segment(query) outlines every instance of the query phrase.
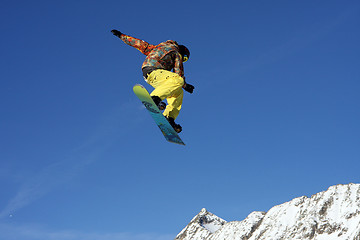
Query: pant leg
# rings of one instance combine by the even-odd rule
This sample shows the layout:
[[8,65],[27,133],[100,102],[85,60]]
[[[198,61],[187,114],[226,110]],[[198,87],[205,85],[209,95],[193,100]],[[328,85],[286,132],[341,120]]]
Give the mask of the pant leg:
[[168,105],[167,106],[163,114],[167,117],[171,117],[175,119],[176,119],[179,114],[180,111],[182,106],[183,96],[183,91],[184,90],[180,89],[179,94],[167,98]]
[[167,98],[168,104],[164,112],[164,116],[169,117],[176,119],[181,109],[183,98],[183,92],[182,87],[184,84],[184,79],[177,74],[169,71],[163,70],[154,70],[148,78],[148,83],[156,89],[149,95],[154,96],[158,96],[163,100]]

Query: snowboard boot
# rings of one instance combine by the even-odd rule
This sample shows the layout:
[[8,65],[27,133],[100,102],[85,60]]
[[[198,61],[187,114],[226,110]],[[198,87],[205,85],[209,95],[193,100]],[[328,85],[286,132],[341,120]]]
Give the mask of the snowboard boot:
[[163,110],[166,108],[166,104],[165,103],[161,101],[160,97],[156,96],[151,96],[152,99],[159,109],[160,110],[162,111]]
[[168,117],[166,117],[166,118],[170,124],[177,133],[179,133],[183,130],[182,129],[181,125],[175,123],[174,118]]

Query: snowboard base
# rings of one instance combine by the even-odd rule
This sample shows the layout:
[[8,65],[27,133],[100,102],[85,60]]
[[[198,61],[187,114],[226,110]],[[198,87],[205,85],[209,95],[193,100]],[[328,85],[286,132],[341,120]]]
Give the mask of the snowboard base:
[[153,101],[150,95],[143,85],[137,84],[133,87],[134,94],[138,97],[150,114],[161,131],[167,141],[178,144],[182,145],[186,145],[185,144],[181,139],[178,134],[173,128]]

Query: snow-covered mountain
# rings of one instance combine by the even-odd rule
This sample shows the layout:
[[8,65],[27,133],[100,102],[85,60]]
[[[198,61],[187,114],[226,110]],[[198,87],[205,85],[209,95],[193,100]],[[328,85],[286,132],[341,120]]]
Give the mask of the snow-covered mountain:
[[332,186],[326,191],[314,195],[309,198],[305,196],[293,199],[292,201],[273,207],[267,212],[253,212],[244,221],[237,221],[227,222],[204,209],[192,219],[190,223],[177,235],[176,240],[290,240],[295,239],[308,240],[360,240],[360,184],[349,184]]

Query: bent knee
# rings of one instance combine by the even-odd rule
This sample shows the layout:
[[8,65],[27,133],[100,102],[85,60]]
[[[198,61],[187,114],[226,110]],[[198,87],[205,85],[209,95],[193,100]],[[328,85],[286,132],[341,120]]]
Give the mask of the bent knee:
[[184,79],[180,76],[179,75],[176,79],[176,83],[180,86],[181,86],[181,89],[182,87],[185,83]]

